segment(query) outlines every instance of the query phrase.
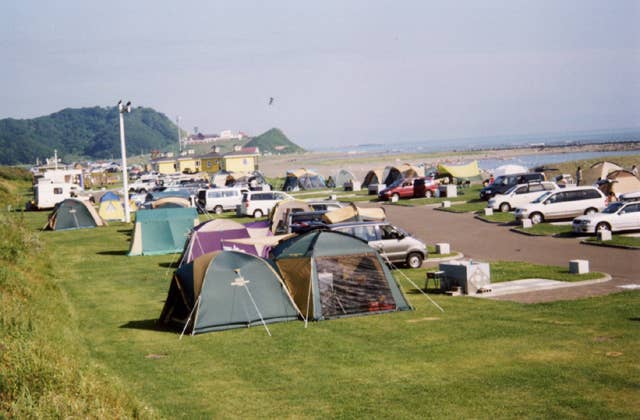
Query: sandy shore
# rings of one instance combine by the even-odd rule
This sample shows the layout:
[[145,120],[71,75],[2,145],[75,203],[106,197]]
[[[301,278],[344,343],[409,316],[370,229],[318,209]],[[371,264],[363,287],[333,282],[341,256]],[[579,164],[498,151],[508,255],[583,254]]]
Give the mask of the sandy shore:
[[324,176],[335,175],[339,169],[344,168],[353,172],[356,177],[361,178],[372,168],[409,163],[415,165],[425,163],[431,166],[441,163],[458,163],[481,159],[508,159],[516,156],[536,154],[550,154],[584,152],[605,151],[623,151],[636,150],[640,151],[640,142],[627,142],[623,143],[594,144],[561,146],[529,147],[518,148],[429,153],[409,153],[387,154],[361,153],[356,154],[334,153],[323,152],[323,153],[312,152],[301,154],[262,157],[260,163],[260,170],[268,177],[283,177],[287,170],[301,168],[312,168]]

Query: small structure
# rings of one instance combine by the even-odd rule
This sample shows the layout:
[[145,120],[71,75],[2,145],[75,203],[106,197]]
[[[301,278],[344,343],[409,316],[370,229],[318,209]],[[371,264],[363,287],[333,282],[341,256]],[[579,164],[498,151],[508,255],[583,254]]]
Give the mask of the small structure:
[[324,178],[314,171],[301,168],[302,169],[292,170],[287,172],[283,188],[284,191],[311,190],[314,189],[321,189],[326,188]]
[[266,261],[249,254],[232,251],[224,251],[205,254],[176,270],[169,289],[168,295],[159,320],[162,325],[173,325],[192,334],[246,327],[270,323],[297,320],[299,313],[280,277]]
[[144,255],[158,255],[163,254],[178,253],[182,251],[188,235],[191,229],[199,223],[198,216],[196,208],[161,208],[163,209],[145,210],[138,210],[136,217],[129,255],[129,256]]
[[91,203],[77,199],[72,198],[68,198],[58,204],[49,216],[48,221],[47,228],[51,230],[63,230],[89,228],[94,228],[105,224],[91,204]]
[[574,260],[570,260],[569,265],[569,272],[572,274],[584,274],[589,273],[589,261],[587,260],[576,259]]
[[458,287],[462,288],[463,293],[468,294],[475,294],[490,286],[490,267],[488,263],[480,262],[474,262],[470,260],[468,261],[454,261],[439,264],[439,270],[445,272],[444,277],[441,281],[441,290],[448,291]]

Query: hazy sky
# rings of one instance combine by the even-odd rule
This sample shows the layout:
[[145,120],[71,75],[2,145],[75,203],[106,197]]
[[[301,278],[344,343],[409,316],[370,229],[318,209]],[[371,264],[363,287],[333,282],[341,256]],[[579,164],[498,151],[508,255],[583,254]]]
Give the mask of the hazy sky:
[[274,126],[282,128],[294,141],[304,146],[410,141],[450,138],[640,127],[640,2],[619,0],[441,1],[414,0],[398,1],[170,1],[56,1],[8,0],[0,3],[0,117],[27,118],[49,114],[66,107],[111,106],[120,98],[161,111],[174,121],[179,114],[184,129],[214,132],[229,129],[256,135]]

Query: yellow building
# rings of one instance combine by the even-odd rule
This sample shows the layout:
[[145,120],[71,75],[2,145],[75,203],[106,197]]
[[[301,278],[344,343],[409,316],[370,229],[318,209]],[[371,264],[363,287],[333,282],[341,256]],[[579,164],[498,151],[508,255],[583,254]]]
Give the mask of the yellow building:
[[159,173],[164,174],[168,174],[175,173],[177,168],[176,165],[176,160],[173,158],[160,158],[152,161],[153,170]]
[[177,159],[177,171],[181,173],[196,173],[200,171],[201,160],[199,157],[191,156],[184,156]]
[[258,148],[252,147],[254,148],[244,148],[228,153],[223,156],[223,169],[229,172],[240,173],[249,173],[258,170],[258,163],[259,153]]
[[212,152],[207,154],[199,156],[200,164],[200,170],[209,173],[213,173],[217,172],[221,170],[223,166],[223,155],[216,152]]

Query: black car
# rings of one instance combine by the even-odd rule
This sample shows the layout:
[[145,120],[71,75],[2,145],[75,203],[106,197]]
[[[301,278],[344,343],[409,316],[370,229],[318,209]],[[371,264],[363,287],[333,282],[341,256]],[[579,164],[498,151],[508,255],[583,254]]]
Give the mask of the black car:
[[544,181],[545,179],[544,174],[540,173],[522,173],[520,174],[515,174],[498,176],[493,183],[483,188],[480,192],[480,198],[483,200],[488,200],[497,194],[502,194],[515,185],[520,184],[524,184],[535,181]]

